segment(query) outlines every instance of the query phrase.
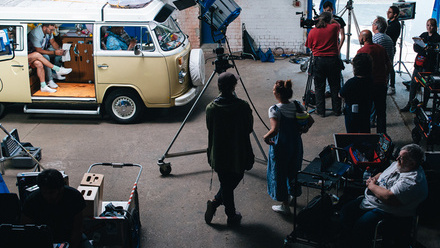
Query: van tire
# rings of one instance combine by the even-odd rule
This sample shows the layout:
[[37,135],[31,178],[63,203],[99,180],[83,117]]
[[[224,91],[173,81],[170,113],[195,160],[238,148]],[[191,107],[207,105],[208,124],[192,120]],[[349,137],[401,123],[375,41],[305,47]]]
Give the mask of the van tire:
[[110,93],[106,99],[105,104],[105,109],[115,121],[122,124],[126,124],[135,123],[139,120],[141,115],[145,108],[144,104],[136,93],[131,90],[125,89],[117,89]]

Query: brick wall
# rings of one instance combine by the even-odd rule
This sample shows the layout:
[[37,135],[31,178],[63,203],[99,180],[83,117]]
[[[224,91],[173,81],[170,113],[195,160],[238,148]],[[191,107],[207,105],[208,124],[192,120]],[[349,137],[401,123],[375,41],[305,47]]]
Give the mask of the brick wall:
[[[246,29],[255,41],[257,46],[261,46],[264,52],[269,48],[273,49],[280,47],[284,49],[285,53],[298,52],[305,52],[305,30],[299,26],[300,20],[300,15],[296,15],[295,12],[305,11],[306,7],[306,0],[299,0],[301,7],[293,7],[294,0],[278,0],[274,1],[264,0],[234,0],[242,9],[240,16],[228,26],[227,34],[230,45],[232,51],[241,51],[243,46],[242,41],[242,23],[245,23]],[[190,36],[190,40],[193,48],[201,47],[201,39],[200,35],[201,21],[197,18],[200,14],[200,9],[197,5],[182,11],[176,11],[174,15],[178,20],[183,31]],[[172,0],[163,0],[167,2],[172,5]]]

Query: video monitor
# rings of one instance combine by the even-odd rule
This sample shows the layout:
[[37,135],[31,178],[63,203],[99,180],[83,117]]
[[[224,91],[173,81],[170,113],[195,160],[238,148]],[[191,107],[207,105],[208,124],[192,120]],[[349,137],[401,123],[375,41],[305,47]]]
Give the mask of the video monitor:
[[399,8],[400,12],[398,18],[399,21],[406,20],[414,19],[415,17],[416,6],[416,2],[396,2],[398,3],[393,3],[393,6],[397,6]]

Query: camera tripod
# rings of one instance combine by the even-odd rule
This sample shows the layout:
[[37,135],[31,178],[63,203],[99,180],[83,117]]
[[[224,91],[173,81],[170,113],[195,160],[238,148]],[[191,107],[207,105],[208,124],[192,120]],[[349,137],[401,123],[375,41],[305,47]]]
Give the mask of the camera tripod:
[[[216,55],[216,59],[214,63],[215,67],[207,82],[206,83],[181,124],[178,130],[162,157],[158,160],[157,164],[160,168],[160,173],[164,176],[171,174],[171,163],[165,163],[165,158],[175,157],[198,154],[201,153],[206,153],[208,149],[201,149],[190,151],[174,153],[170,154],[169,152],[175,141],[185,125],[189,117],[193,112],[195,108],[199,101],[211,82],[215,74],[220,74],[224,72],[230,68],[235,68],[238,74],[239,74],[232,55],[231,54],[227,55],[224,54],[224,49],[222,46],[221,41],[218,41],[218,46],[215,50]],[[253,136],[258,146],[260,151],[263,155],[264,159],[255,158],[255,161],[263,164],[267,164],[267,157],[254,131],[252,131]],[[240,77],[240,81],[247,95],[248,99],[252,102],[248,94],[243,82]],[[253,108],[263,123],[265,125],[255,108],[256,107],[252,104]],[[228,63],[231,59],[232,64]]]
[[347,63],[347,64],[351,62],[350,55],[350,45],[352,33],[351,32],[351,21],[353,16],[353,18],[354,23],[358,37],[360,33],[360,29],[354,12],[353,5],[353,0],[348,0],[346,6],[337,14],[341,17],[342,17],[348,9],[348,14],[347,31],[346,36],[347,34],[347,48],[346,59],[343,61]]
[[313,73],[313,55],[312,53],[309,59],[306,63],[308,63],[309,64],[307,72],[308,74],[305,90],[303,98],[303,104],[307,112],[308,108],[309,107],[313,107],[313,109],[309,112],[313,112],[316,109],[314,109],[316,103],[314,104],[312,104],[313,94],[311,88],[312,90],[313,78],[314,78]]
[[394,65],[394,68],[397,64],[398,66],[398,70],[395,72],[400,74],[405,73],[405,72],[401,70],[401,66],[402,64],[405,69],[407,74],[411,76],[411,75],[408,69],[402,60],[402,56],[403,40],[403,36],[404,28],[405,24],[404,21],[401,21],[401,28],[400,41],[399,48],[400,46],[399,59]]

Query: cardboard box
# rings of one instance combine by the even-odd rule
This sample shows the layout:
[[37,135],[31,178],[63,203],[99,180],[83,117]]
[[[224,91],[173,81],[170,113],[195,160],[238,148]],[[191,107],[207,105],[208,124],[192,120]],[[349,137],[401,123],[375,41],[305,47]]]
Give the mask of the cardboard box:
[[82,194],[84,199],[86,203],[86,208],[84,209],[83,216],[92,218],[99,215],[98,210],[98,206],[100,206],[98,201],[98,197],[99,187],[91,186],[80,186],[82,185],[78,186],[78,191]]
[[82,180],[80,184],[82,186],[90,186],[99,187],[98,199],[98,203],[100,207],[101,206],[103,199],[104,180],[104,176],[103,174],[89,173],[85,173]]

